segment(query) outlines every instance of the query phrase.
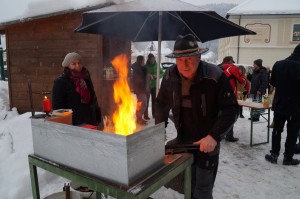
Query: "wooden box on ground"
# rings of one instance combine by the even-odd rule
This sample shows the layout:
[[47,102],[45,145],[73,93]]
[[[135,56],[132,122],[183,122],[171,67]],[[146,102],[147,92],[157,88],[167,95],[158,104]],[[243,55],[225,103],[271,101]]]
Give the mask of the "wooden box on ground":
[[124,185],[129,185],[150,172],[157,169],[162,166],[165,152],[164,142],[165,138],[164,133],[165,131],[163,123],[153,126],[147,128],[128,136],[124,136],[111,133],[104,132],[53,122],[41,119],[31,119],[32,129],[34,154],[55,162],[80,170],[110,181]]

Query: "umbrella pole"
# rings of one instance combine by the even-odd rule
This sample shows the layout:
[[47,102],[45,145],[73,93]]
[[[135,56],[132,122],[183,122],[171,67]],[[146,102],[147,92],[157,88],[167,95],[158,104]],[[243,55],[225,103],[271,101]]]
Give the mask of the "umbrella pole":
[[159,11],[159,16],[158,33],[158,56],[157,54],[158,59],[156,75],[157,79],[156,80],[156,97],[158,94],[160,82],[160,72],[161,56],[161,41],[162,35],[161,37],[162,31],[162,13],[163,15],[162,11]]

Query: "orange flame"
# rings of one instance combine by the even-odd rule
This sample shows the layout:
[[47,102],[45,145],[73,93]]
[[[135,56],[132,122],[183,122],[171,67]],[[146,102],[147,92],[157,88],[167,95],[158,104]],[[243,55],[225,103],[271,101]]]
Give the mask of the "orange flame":
[[119,75],[119,77],[116,81],[113,86],[114,90],[114,100],[117,105],[117,110],[113,114],[113,122],[115,133],[122,135],[129,135],[133,133],[136,128],[135,116],[136,108],[136,99],[131,93],[128,81],[128,70],[127,66],[128,60],[125,54],[121,54],[113,59],[111,63]]

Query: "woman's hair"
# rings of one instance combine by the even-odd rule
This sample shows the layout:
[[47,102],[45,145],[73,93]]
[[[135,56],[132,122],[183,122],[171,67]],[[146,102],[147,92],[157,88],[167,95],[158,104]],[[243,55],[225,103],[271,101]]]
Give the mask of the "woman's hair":
[[245,75],[246,71],[245,67],[243,65],[239,65],[238,68],[242,73],[243,74]]

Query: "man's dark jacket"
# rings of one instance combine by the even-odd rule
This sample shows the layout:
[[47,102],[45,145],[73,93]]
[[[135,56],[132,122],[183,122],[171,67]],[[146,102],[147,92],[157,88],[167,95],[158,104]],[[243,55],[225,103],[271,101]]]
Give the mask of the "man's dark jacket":
[[[218,142],[220,141],[222,136],[230,129],[236,120],[238,109],[236,98],[226,76],[221,69],[214,65],[201,61],[198,66],[197,73],[190,88],[190,92],[192,107],[192,115],[188,118],[184,118],[186,121],[193,117],[193,121],[198,121],[192,125],[195,125],[198,131],[190,140],[194,142],[203,138],[209,134]],[[184,136],[191,136],[189,135],[185,135],[181,130],[181,121],[180,117],[181,105],[181,76],[180,76],[176,65],[167,70],[164,75],[156,101],[156,110],[158,110],[155,117],[155,123],[167,122],[167,123],[170,109],[172,109],[176,129],[178,134],[177,138],[181,139]]]
[[250,94],[252,94],[256,95],[258,90],[263,96],[266,92],[267,87],[268,89],[268,73],[265,67],[261,66],[263,67],[259,67],[257,70],[253,70],[253,72],[251,76],[250,73],[247,77],[250,82],[251,80],[251,85]]
[[101,111],[98,105],[97,98],[95,94],[92,82],[89,74],[87,71],[87,79],[85,79],[88,88],[90,92],[91,98],[90,103],[87,104],[81,103],[81,97],[76,91],[75,85],[74,81],[70,79],[67,75],[63,74],[57,78],[54,82],[52,93],[52,107],[54,110],[61,109],[72,109],[73,112],[72,117],[72,121],[73,125],[87,124],[98,125],[101,121]]
[[144,66],[140,66],[136,61],[132,66],[133,72],[133,90],[135,94],[145,94],[147,89],[147,70]]
[[296,54],[292,54],[292,55],[283,60],[277,61],[274,65],[272,70],[271,81],[271,85],[276,88],[272,108],[276,112],[290,116],[300,116],[300,55],[296,56]]

